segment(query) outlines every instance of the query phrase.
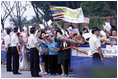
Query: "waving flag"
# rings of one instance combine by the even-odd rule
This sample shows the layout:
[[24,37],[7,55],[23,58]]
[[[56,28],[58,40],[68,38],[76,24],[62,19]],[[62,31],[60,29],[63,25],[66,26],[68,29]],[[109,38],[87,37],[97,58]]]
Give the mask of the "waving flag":
[[90,18],[86,17],[85,18],[85,22],[83,23],[89,24],[90,22]]

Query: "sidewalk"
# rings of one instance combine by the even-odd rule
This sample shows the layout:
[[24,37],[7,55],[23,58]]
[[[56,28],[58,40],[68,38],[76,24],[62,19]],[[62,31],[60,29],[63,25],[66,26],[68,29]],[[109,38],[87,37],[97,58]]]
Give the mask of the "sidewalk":
[[[23,74],[19,75],[13,75],[13,73],[11,72],[6,72],[6,66],[5,65],[1,65],[1,78],[36,78],[34,77],[31,77],[31,75],[30,71],[18,71]],[[41,76],[43,77],[36,77],[37,78],[73,78],[71,77],[66,77],[59,75],[53,76],[45,75]],[[71,73],[70,75],[72,75]]]

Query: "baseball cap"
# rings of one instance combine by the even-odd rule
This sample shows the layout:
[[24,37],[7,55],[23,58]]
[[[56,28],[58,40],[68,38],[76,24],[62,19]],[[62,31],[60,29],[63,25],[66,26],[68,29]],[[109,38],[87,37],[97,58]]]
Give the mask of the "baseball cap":
[[35,31],[36,30],[35,27],[33,27],[29,29],[31,30],[29,31]]
[[18,27],[14,27],[14,31],[18,31]]
[[11,30],[9,27],[7,30],[7,34],[8,34],[12,31]]
[[94,31],[102,31],[96,26],[92,28],[92,33],[94,33]]
[[92,31],[102,31],[96,26],[92,28]]

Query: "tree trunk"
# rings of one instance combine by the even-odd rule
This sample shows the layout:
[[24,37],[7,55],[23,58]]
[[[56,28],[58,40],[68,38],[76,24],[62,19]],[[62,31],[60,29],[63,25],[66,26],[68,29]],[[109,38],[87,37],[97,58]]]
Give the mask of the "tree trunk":
[[4,30],[4,24],[3,20],[1,20],[2,30]]
[[21,21],[21,17],[19,15],[19,21],[20,33],[22,30],[22,26]]
[[34,2],[31,2],[33,8],[37,18],[40,23],[42,24],[42,22],[39,17],[37,9],[36,8],[38,7],[34,7],[36,6],[32,3]]

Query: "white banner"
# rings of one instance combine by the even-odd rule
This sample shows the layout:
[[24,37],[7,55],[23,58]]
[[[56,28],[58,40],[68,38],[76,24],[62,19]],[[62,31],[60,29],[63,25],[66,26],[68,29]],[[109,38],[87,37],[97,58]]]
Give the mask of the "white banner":
[[[104,57],[110,57],[117,56],[117,45],[112,45],[114,46],[109,45],[106,45],[106,48],[102,48],[101,46],[102,53]],[[72,50],[72,56],[76,56],[87,57],[91,57],[92,53],[91,52],[90,47],[73,47],[83,52],[88,53],[88,55],[84,54],[73,49]]]
[[67,7],[50,7],[52,15],[54,19],[63,19],[65,21],[75,23],[84,23],[85,21],[83,13],[82,8],[75,9],[71,9]]
[[117,56],[117,45],[112,45],[114,46],[108,45],[106,45],[105,55],[113,56]]

